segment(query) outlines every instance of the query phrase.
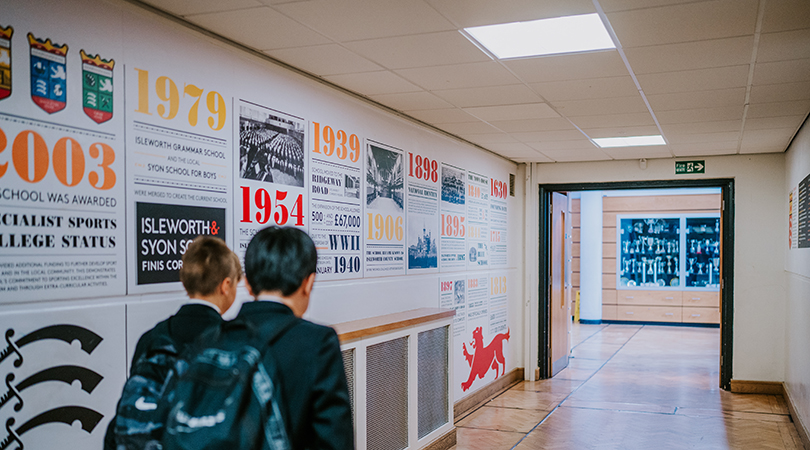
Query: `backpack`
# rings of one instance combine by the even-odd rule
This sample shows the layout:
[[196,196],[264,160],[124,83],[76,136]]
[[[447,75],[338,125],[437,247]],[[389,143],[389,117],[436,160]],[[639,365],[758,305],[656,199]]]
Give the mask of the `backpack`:
[[118,404],[113,428],[116,450],[159,450],[165,424],[166,411],[161,406],[168,386],[176,376],[175,369],[180,356],[175,343],[169,336],[168,321],[162,321],[155,328],[155,339],[150,348],[133,363],[132,374],[125,384],[121,398]]
[[270,333],[261,333],[249,322],[238,320],[224,323],[202,338],[188,356],[178,359],[176,372],[180,375],[168,386],[168,393],[160,407],[168,411],[162,442],[162,450],[259,450],[287,450],[291,449],[280,408],[280,392],[274,360],[264,356],[268,347],[299,320],[294,318]]

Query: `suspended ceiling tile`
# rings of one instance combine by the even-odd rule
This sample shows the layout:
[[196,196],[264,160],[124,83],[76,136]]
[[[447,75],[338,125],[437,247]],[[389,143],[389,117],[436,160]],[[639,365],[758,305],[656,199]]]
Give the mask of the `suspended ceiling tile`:
[[560,2],[529,0],[513,0],[507,3],[488,0],[426,0],[437,10],[460,27],[468,27],[522,21],[528,21],[546,18],[592,13],[596,12],[592,0],[571,0]]
[[736,140],[732,142],[712,143],[699,144],[701,143],[687,144],[671,145],[672,151],[676,157],[681,157],[732,155],[737,153],[738,142]]
[[[810,27],[802,30],[797,30],[775,33],[769,33],[761,35],[757,53],[757,62],[767,62],[810,58]],[[808,17],[808,26],[810,26],[810,17]]]
[[268,7],[259,7],[234,11],[186,16],[188,20],[202,27],[258,50],[266,50],[291,47],[303,47],[331,43],[327,38],[301,25]]
[[525,119],[498,121],[489,121],[492,125],[506,132],[519,132],[542,131],[567,130],[572,130],[576,128],[565,118],[557,117],[559,118],[541,119]]
[[439,128],[451,133],[456,134],[500,134],[504,132],[482,121],[476,121],[474,122],[454,123],[450,123],[439,125]]
[[552,163],[556,162],[551,159],[540,153],[537,153],[538,157],[534,157],[522,158],[516,157],[510,158],[514,161],[518,163]]
[[761,118],[748,118],[745,123],[745,130],[763,130],[784,128],[787,129],[797,130],[807,116],[803,114],[802,115]]
[[750,154],[773,153],[782,153],[786,151],[786,147],[782,145],[774,144],[751,144],[743,142],[740,148],[739,154]]
[[499,133],[495,134],[460,134],[461,137],[476,144],[484,146],[491,144],[512,143],[518,143],[518,140],[506,133]]
[[329,44],[317,46],[265,51],[267,54],[290,65],[320,76],[365,72],[380,71],[384,68],[336,44]]
[[324,78],[331,82],[350,90],[366,95],[372,95],[414,92],[422,91],[423,90],[393,73],[388,71],[377,71],[364,73],[325,76]]
[[746,129],[743,133],[742,143],[748,147],[756,145],[761,146],[775,145],[780,146],[785,150],[796,129],[794,128],[776,128],[778,129],[756,130],[752,130]]
[[514,84],[516,85],[498,86],[445,90],[438,90],[432,91],[434,94],[459,107],[467,107],[488,106],[533,103],[538,103],[544,100],[523,84]]
[[749,65],[702,69],[674,72],[638,75],[637,79],[646,95],[722,89],[747,86]]
[[[652,7],[667,6],[675,4],[690,3],[701,0],[599,0],[599,3],[605,12],[609,12],[624,11],[638,9],[644,9]],[[710,0],[702,0],[704,1],[712,1]]]
[[797,101],[779,102],[750,104],[747,117],[752,118],[779,117],[784,116],[793,116],[810,113],[810,100],[801,100]]
[[644,146],[640,147],[629,147],[603,148],[602,151],[613,158],[616,159],[665,158],[673,157],[670,151],[666,146]]
[[522,142],[546,142],[579,140],[583,138],[583,134],[578,130],[574,129],[574,130],[548,131],[511,133],[515,138]]
[[431,124],[435,124],[458,123],[475,121],[476,118],[457,108],[451,108],[449,109],[421,110],[408,112],[409,115],[415,118]]
[[794,60],[764,63],[757,63],[754,70],[753,85],[775,84],[810,81],[810,59],[802,59],[800,60]]
[[349,49],[389,69],[396,69],[491,61],[488,56],[457,31],[441,32],[348,42],[344,43]]
[[770,1],[765,4],[765,12],[763,16],[762,32],[765,33],[807,28],[810,27],[810,2],[803,0],[780,0],[778,1]]
[[410,92],[406,93],[401,93],[374,95],[369,96],[374,100],[396,109],[403,111],[418,110],[445,109],[452,106],[443,100],[428,92]]
[[586,138],[583,137],[577,140],[563,141],[533,142],[527,142],[526,144],[538,151],[544,152],[548,151],[577,150],[594,150],[601,151],[599,148]]
[[147,4],[151,5],[157,8],[176,15],[181,16],[196,14],[219,12],[261,6],[262,4],[256,0],[236,0],[225,2],[218,0],[199,0],[191,2],[187,0],[142,0]]
[[624,63],[616,50],[599,51],[566,55],[562,55],[506,60],[502,62],[526,83],[538,83],[554,81],[625,76],[629,75]]
[[539,119],[559,117],[559,115],[545,103],[536,103],[532,104],[508,105],[479,107],[463,108],[464,111],[485,121],[507,120],[518,119]]
[[578,116],[589,116],[603,114],[621,114],[640,113],[648,111],[647,107],[640,95],[637,92],[634,96],[626,97],[595,99],[581,100],[559,101],[552,103],[562,115],[571,118]]
[[737,120],[701,122],[693,122],[673,124],[660,124],[666,137],[671,133],[684,134],[691,134],[729,132],[739,132],[742,126],[742,119]]
[[620,42],[623,47],[636,47],[732,37],[754,33],[758,10],[758,0],[717,0],[719,1],[691,3],[626,11],[606,14]]
[[810,99],[810,81],[805,82],[791,83],[784,83],[772,85],[755,85],[751,87],[750,100],[751,103],[760,103],[780,101],[786,101]]
[[671,145],[686,144],[706,143],[729,142],[734,142],[736,147],[736,142],[739,140],[740,134],[739,130],[735,131],[714,133],[688,133],[684,134],[672,133],[666,135],[667,140]]
[[608,128],[628,126],[636,126],[655,125],[653,118],[648,112],[643,113],[621,114],[596,115],[590,116],[579,116],[571,118],[572,122],[582,129],[591,128]]
[[625,48],[624,52],[633,71],[637,75],[642,74],[689,70],[750,64],[753,47],[753,35],[739,37],[650,46],[630,48]]
[[396,70],[395,72],[414,83],[428,90],[458,89],[502,85],[512,85],[520,81],[495,61],[486,62],[439,66]]
[[698,121],[702,121],[706,122],[713,121],[724,121],[737,120],[742,118],[744,107],[741,105],[726,107],[697,109],[666,111],[656,112],[656,115],[663,128],[664,124],[691,123]]
[[599,149],[587,150],[546,150],[542,153],[556,162],[572,162],[595,161],[601,161],[612,160],[612,158]]
[[648,94],[647,98],[654,112],[672,110],[686,109],[705,108],[742,105],[745,101],[746,88],[743,87],[728,89],[704,91],[683,92],[672,94]]
[[526,145],[521,143],[494,143],[485,146],[487,149],[507,157],[530,157],[541,156],[539,153]]
[[350,0],[346,1],[312,0],[312,1],[285,3],[274,6],[277,10],[339,42],[453,30],[454,26],[431,7],[421,0]]
[[588,128],[582,130],[591,138],[623,137],[626,136],[641,136],[656,135],[660,134],[660,130],[654,124],[649,126],[633,126],[621,127],[599,128]]
[[530,84],[530,87],[550,102],[566,100],[580,100],[629,96],[638,95],[638,90],[632,78],[627,75],[622,77],[595,78],[580,80],[569,80]]

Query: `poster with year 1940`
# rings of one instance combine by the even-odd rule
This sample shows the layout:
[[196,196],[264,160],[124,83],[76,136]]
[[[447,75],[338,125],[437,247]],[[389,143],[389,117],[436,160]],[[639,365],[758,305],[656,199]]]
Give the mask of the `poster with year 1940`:
[[365,202],[366,206],[365,271],[365,277],[397,275],[404,275],[406,266],[405,229],[405,187],[404,183],[405,177],[402,150],[375,142],[368,142],[366,157],[366,183]]

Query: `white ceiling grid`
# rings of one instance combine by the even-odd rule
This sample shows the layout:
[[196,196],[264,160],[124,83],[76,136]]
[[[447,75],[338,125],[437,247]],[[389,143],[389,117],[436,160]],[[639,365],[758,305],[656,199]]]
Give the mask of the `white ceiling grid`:
[[[257,0],[141,0],[158,9],[244,45],[516,161],[543,162],[683,157],[770,152],[783,152],[810,109],[810,0],[543,0]],[[497,61],[489,56],[458,32],[465,27],[529,20],[598,12],[610,26],[620,47],[616,50]],[[662,133],[668,145],[599,149],[591,138],[657,134]]]

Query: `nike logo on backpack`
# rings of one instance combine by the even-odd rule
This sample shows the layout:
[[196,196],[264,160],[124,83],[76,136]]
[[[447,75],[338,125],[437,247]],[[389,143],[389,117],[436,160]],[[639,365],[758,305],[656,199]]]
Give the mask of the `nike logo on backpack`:
[[157,409],[157,405],[156,403],[152,403],[146,402],[144,397],[140,397],[135,403],[135,406],[138,410],[143,411],[150,411],[155,410]]

